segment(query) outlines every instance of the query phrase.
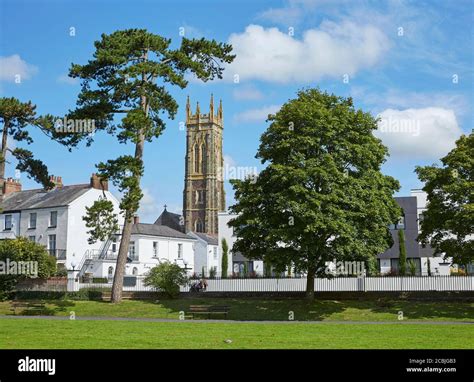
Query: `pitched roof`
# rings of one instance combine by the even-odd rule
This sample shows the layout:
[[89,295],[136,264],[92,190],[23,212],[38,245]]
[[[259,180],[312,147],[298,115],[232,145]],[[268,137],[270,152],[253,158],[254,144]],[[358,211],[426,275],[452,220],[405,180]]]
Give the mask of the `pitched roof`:
[[209,235],[205,233],[191,232],[206,242],[210,245],[218,245],[218,241],[217,237]]
[[157,219],[154,224],[164,226],[166,226],[178,231],[183,232],[184,230],[184,225],[180,224],[182,219],[181,220],[182,216],[178,214],[167,211],[166,208],[165,208],[161,215]]
[[176,238],[187,239],[194,240],[191,236],[187,235],[182,232],[176,230],[164,225],[142,223],[132,224],[132,234],[137,234],[153,236],[158,236]]
[[1,204],[2,212],[17,211],[27,209],[35,209],[57,207],[66,206],[68,205],[91,188],[89,184],[81,184],[79,185],[75,185],[65,186],[47,191],[43,189],[37,189],[15,192],[10,194],[5,197]]

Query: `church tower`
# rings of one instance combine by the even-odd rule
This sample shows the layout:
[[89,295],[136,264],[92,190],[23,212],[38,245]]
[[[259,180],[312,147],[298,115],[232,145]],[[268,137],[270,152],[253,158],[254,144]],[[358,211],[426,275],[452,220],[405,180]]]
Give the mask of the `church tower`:
[[195,114],[192,114],[188,95],[186,110],[186,132],[185,182],[183,200],[183,210],[185,231],[199,232],[217,236],[218,232],[218,212],[225,211],[225,197],[222,173],[223,169],[223,153],[222,149],[223,119],[222,100],[215,115],[214,110],[214,100],[211,94],[209,114],[201,114],[198,101]]

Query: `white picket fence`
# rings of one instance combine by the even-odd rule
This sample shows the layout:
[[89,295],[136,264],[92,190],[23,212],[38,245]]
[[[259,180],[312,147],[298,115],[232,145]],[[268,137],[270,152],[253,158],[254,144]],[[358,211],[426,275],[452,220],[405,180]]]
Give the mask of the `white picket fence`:
[[[353,278],[315,279],[315,292],[351,292],[364,291],[368,292],[385,291],[401,292],[406,291],[474,291],[474,276],[437,276],[427,277],[373,277]],[[306,278],[231,278],[227,279],[207,279],[207,292],[304,292],[306,288]],[[153,291],[153,288],[145,286],[141,277],[137,277],[135,286],[124,286],[123,291]],[[74,287],[78,289],[91,288],[110,289],[112,285],[108,283],[100,284],[80,283]],[[189,286],[181,287],[181,292],[189,292]]]

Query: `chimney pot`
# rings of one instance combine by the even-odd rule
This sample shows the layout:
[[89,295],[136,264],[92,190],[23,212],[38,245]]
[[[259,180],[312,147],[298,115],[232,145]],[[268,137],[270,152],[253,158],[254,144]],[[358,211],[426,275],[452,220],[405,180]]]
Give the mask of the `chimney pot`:
[[3,196],[16,192],[18,192],[22,191],[22,186],[19,180],[8,177],[5,182],[4,180],[3,187]]
[[62,178],[61,176],[57,176],[51,175],[50,177],[50,181],[54,184],[54,188],[57,189],[61,188],[63,187]]
[[90,186],[95,189],[106,191],[108,191],[108,181],[100,178],[97,174],[93,173],[90,179]]
[[136,214],[133,218],[133,224],[139,224],[139,216],[137,215]]

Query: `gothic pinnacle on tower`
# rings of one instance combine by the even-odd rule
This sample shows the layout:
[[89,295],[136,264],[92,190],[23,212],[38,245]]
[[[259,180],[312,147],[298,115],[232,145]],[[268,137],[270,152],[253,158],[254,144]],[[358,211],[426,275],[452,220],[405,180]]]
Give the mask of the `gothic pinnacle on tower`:
[[186,111],[186,121],[188,122],[191,116],[190,102],[190,98],[188,94],[187,98]]
[[222,103],[222,99],[220,99],[218,111],[218,118],[222,123],[223,119],[223,112]]
[[214,118],[214,102],[213,95],[211,92],[210,106],[209,117],[209,118],[211,122]]

